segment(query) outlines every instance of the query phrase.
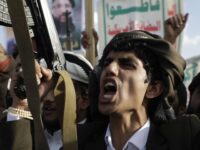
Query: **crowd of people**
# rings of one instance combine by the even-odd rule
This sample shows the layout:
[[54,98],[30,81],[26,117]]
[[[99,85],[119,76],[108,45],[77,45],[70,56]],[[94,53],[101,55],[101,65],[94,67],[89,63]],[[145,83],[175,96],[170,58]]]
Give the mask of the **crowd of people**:
[[[200,73],[195,77],[189,86],[190,95],[187,95],[187,89],[183,83],[184,77],[184,70],[186,66],[186,62],[176,49],[176,39],[182,32],[188,20],[188,15],[178,14],[164,21],[165,32],[164,37],[145,31],[139,30],[128,32],[123,32],[114,36],[105,48],[97,66],[93,67],[87,59],[81,55],[70,52],[64,52],[66,63],[65,68],[72,80],[74,86],[76,97],[76,117],[78,144],[78,150],[168,150],[196,150],[200,149],[199,141],[200,139],[200,126],[199,113],[200,115],[199,91]],[[0,149],[7,150],[13,150],[17,149],[24,150],[34,149],[33,118],[26,97],[19,97],[15,90],[17,82],[23,77],[22,72],[22,68],[19,56],[16,57],[8,56],[1,45],[0,50],[0,93],[1,97],[0,102]],[[64,144],[62,137],[63,133],[62,126],[63,119],[68,119],[63,117],[63,104],[66,98],[54,96],[54,92],[57,87],[58,77],[49,69],[42,67],[35,60],[36,75],[38,82],[42,113],[42,121],[44,125],[44,133],[50,150],[61,150]],[[88,36],[84,31],[83,36],[82,43],[85,48],[89,45],[88,40]],[[94,30],[94,35],[97,44],[98,38],[97,33]],[[187,97],[189,97],[189,105],[187,108]]]

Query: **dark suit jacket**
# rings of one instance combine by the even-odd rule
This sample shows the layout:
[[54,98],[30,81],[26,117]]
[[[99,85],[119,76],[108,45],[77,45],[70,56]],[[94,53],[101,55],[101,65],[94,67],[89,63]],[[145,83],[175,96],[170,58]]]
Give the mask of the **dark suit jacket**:
[[[195,116],[187,116],[179,118],[175,120],[170,121],[167,123],[160,125],[155,125],[151,123],[150,128],[149,136],[147,142],[146,149],[149,150],[193,150],[195,147],[195,150],[200,150],[198,143],[200,143],[200,131],[200,120]],[[81,144],[80,150],[106,150],[106,146],[104,140],[105,133],[107,128],[105,125],[100,127],[96,125],[93,125],[96,127],[89,127],[90,132],[84,133],[85,137]]]
[[[200,149],[199,145],[200,139],[200,120],[195,116],[185,116],[161,125],[157,125],[151,124],[150,131],[146,146],[147,150],[194,150],[192,149],[198,150]],[[21,120],[19,121],[2,123],[0,126],[0,149],[5,150],[27,150],[32,149],[32,143],[31,126],[30,121],[26,120]],[[107,128],[107,123],[102,123],[90,123],[83,125],[78,126],[78,130],[79,150],[106,150],[106,146],[104,140],[105,133]]]

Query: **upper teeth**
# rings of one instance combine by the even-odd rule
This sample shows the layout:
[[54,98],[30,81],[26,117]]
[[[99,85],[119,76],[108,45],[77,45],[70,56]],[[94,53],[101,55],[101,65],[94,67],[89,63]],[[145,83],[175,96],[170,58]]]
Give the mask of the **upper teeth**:
[[105,84],[105,87],[111,86],[115,86],[115,84],[111,82],[109,82]]
[[111,92],[115,92],[116,91],[116,87],[114,83],[113,82],[109,82],[105,84],[104,89],[105,94],[106,93]]

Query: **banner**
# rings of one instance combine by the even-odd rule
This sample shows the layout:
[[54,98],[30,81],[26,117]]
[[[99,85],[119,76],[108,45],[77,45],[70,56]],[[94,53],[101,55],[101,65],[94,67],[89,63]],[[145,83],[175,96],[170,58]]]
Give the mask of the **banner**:
[[101,57],[102,51],[107,43],[109,42],[112,37],[118,33],[122,32],[126,32],[134,30],[144,30],[163,36],[164,32],[164,20],[173,15],[180,12],[180,9],[178,9],[180,6],[180,1],[174,0],[164,1],[166,0],[110,0],[102,0],[99,4],[103,5],[98,9],[99,20],[98,25],[98,26],[100,37],[100,41],[99,45],[100,49],[99,53]]

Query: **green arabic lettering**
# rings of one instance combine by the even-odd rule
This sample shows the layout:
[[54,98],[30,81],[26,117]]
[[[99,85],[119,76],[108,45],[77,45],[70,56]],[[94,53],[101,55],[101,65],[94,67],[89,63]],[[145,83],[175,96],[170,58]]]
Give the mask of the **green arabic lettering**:
[[[133,6],[128,8],[124,8],[123,10],[122,6],[119,6],[119,4],[116,8],[113,6],[110,7],[110,16],[111,14],[110,18],[113,19],[117,16],[120,15],[128,14],[134,12],[147,12],[149,7],[149,3],[147,2],[143,2],[143,0],[141,0],[141,6]],[[109,6],[107,6],[107,10],[109,13]]]
[[157,0],[155,5],[152,4],[152,0],[150,0],[150,9],[151,11],[155,11],[160,10],[160,2],[161,1]]

